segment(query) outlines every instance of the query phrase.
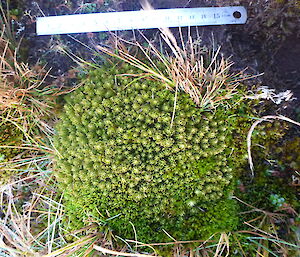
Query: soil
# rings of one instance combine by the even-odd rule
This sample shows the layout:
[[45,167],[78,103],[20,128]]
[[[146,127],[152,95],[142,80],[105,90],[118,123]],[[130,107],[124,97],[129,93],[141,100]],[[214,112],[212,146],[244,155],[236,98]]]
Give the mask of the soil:
[[[245,25],[207,26],[197,28],[204,45],[218,44],[222,46],[222,52],[227,56],[231,56],[235,63],[234,70],[241,70],[248,67],[247,72],[254,75],[264,74],[247,83],[265,85],[271,88],[275,88],[277,92],[291,90],[296,98],[300,98],[300,6],[298,0],[259,0],[255,1],[245,0],[217,0],[213,1],[203,0],[153,0],[149,1],[155,9],[166,8],[240,5],[247,7],[249,19]],[[85,59],[95,59],[93,52],[84,47],[81,43],[91,46],[95,43],[100,44],[108,44],[108,33],[92,33],[51,36],[36,36],[35,31],[35,19],[40,16],[61,15],[79,13],[84,13],[89,11],[102,12],[133,10],[140,10],[141,6],[138,0],[93,0],[53,0],[49,1],[41,0],[32,1],[16,0],[10,2],[10,9],[21,9],[23,14],[16,18],[17,37],[23,37],[23,47],[27,53],[27,61],[33,65],[37,63],[44,64],[51,69],[52,80],[56,83],[64,83],[69,76],[70,72],[77,65],[68,57],[57,50],[57,46],[62,46],[77,55]],[[150,39],[157,38],[158,30],[147,30],[142,32]],[[134,36],[131,31],[119,32],[122,37],[130,39]],[[294,101],[289,113],[299,108],[299,101]],[[179,30],[173,30],[176,35]]]

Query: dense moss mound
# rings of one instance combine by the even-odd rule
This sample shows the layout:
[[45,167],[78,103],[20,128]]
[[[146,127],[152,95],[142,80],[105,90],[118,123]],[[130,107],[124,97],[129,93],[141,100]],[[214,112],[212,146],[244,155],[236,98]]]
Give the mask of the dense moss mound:
[[[236,157],[231,146],[233,130],[236,126],[236,118],[232,113],[233,109],[218,108],[216,112],[205,112],[198,109],[186,93],[178,93],[174,124],[170,126],[172,118],[174,102],[174,94],[156,81],[144,80],[135,81],[122,77],[115,77],[115,71],[109,71],[104,68],[90,72],[85,84],[69,96],[60,122],[57,126],[57,135],[54,141],[59,153],[56,173],[61,189],[65,192],[66,207],[72,228],[81,227],[84,221],[92,220],[102,225],[107,225],[122,237],[134,238],[134,225],[139,239],[147,242],[169,240],[163,229],[178,240],[184,240],[208,237],[211,233],[235,229],[238,223],[236,203],[230,199],[236,167],[232,159]],[[125,66],[119,69],[117,73],[134,73]]]

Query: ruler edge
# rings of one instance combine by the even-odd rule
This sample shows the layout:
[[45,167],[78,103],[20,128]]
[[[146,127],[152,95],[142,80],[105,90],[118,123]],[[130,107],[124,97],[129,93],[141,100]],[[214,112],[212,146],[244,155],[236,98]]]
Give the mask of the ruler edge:
[[[55,15],[43,17],[37,17],[36,20],[36,35],[39,36],[59,35],[76,34],[86,33],[91,32],[91,33],[104,32],[108,32],[119,31],[117,30],[95,31],[77,32],[55,33],[42,33],[38,31],[38,27],[39,21],[45,20],[49,20],[53,19],[57,17],[67,17],[71,16],[73,17],[78,16],[82,17],[99,15],[100,14],[106,14],[123,13],[127,13],[146,12],[152,12],[170,10],[176,10],[183,11],[181,10],[187,11],[190,9],[204,9],[202,10],[209,9],[214,9],[227,8],[225,9],[231,8],[229,9],[239,8],[241,12],[244,17],[244,22],[238,23],[229,23],[202,25],[192,25],[195,26],[210,26],[231,25],[241,25],[246,23],[248,19],[247,9],[243,6],[227,6],[223,7],[204,7],[182,8],[168,8],[149,10],[141,10],[127,11],[113,12],[91,13],[79,14]],[[140,28],[143,29],[157,29],[160,27],[155,27],[157,28]],[[175,28],[179,26],[177,26],[171,26],[168,28]],[[127,30],[133,30],[134,28],[130,29],[124,29],[124,31]],[[181,26],[184,27],[189,27],[187,26]]]

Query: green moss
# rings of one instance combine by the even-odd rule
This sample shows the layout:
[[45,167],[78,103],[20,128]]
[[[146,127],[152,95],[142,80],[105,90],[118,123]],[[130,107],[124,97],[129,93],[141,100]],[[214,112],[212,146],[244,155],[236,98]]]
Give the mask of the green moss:
[[[21,152],[19,149],[13,147],[20,145],[22,141],[23,135],[13,124],[9,123],[3,123],[0,125],[0,185],[3,184],[7,183],[7,182],[11,176],[15,174],[15,172],[8,167],[6,166],[2,166],[1,163],[7,162],[8,161],[12,159],[16,156]],[[12,146],[12,148],[2,147],[1,146]]]
[[274,212],[279,206],[272,204],[273,195],[277,195],[285,199],[285,204],[291,205],[295,208],[299,208],[297,197],[297,187],[292,185],[292,177],[300,166],[299,161],[300,156],[298,150],[300,145],[300,141],[298,137],[288,140],[288,135],[285,135],[288,129],[288,123],[281,121],[277,121],[273,122],[265,122],[255,128],[252,140],[252,152],[254,164],[254,171],[255,175],[253,180],[243,172],[243,175],[241,179],[244,189],[239,195],[241,197],[247,202],[259,208]]
[[[284,241],[294,244],[299,240],[294,238],[290,224],[295,220],[297,213],[300,209],[299,198],[299,187],[293,184],[293,177],[297,176],[295,168],[299,167],[299,147],[297,138],[290,139],[292,131],[287,132],[287,123],[277,121],[275,122],[266,122],[256,128],[253,137],[252,155],[254,160],[254,178],[250,179],[249,172],[243,172],[240,177],[240,184],[238,188],[235,192],[236,196],[245,202],[269,213],[276,213],[282,215],[283,219],[276,219],[275,226],[271,225],[273,221],[263,217],[260,212],[252,212],[253,208],[245,205],[240,205],[240,209],[243,214],[243,220],[252,221],[251,224],[270,234],[275,234]],[[247,256],[255,256],[256,252],[251,241],[247,243],[246,238],[241,241]],[[271,242],[266,242],[266,246],[276,253],[277,245]],[[294,248],[286,248],[287,256],[297,256],[293,254]],[[247,230],[249,227],[240,222],[239,230]],[[261,214],[261,218],[257,217]]]
[[244,102],[238,97],[231,102],[230,108],[223,106],[212,112],[203,111],[197,108],[187,94],[182,93],[178,94],[176,113],[172,128],[170,126],[173,112],[174,94],[158,83],[148,80],[141,80],[128,86],[130,78],[114,77],[115,73],[135,73],[126,66],[117,70],[100,69],[92,71],[86,79],[85,84],[66,99],[65,110],[58,125],[55,144],[60,154],[57,160],[56,176],[65,195],[65,202],[70,228],[79,228],[91,221],[97,222],[100,227],[107,227],[124,238],[135,238],[133,226],[137,232],[138,240],[146,242],[161,242],[170,240],[165,231],[178,240],[206,239],[212,233],[224,231],[232,231],[238,228],[239,220],[238,215],[240,207],[230,197],[237,186],[237,178],[240,178],[246,189],[238,197],[260,208],[273,210],[279,207],[272,204],[272,195],[278,195],[289,204],[295,197],[291,191],[285,192],[281,182],[269,183],[275,178],[267,174],[264,160],[271,157],[276,142],[283,137],[286,127],[279,122],[263,123],[256,128],[252,140],[252,150],[256,168],[255,179],[250,181],[249,170],[245,176],[243,169],[247,165],[246,150],[246,136],[255,115],[262,116],[261,107],[256,115],[254,106]]
[[[178,95],[175,118],[172,129],[170,126],[173,112],[174,95],[157,82],[142,80],[127,87],[130,78],[114,78],[115,71],[100,69],[91,72],[84,85],[68,97],[64,113],[58,126],[55,144],[61,156],[57,161],[56,175],[61,187],[65,191],[66,208],[69,214],[71,227],[80,227],[88,220],[94,220],[103,225],[107,225],[123,237],[134,238],[132,223],[135,227],[139,240],[149,241],[165,241],[169,239],[163,229],[179,240],[185,240],[207,237],[209,233],[234,229],[237,225],[237,205],[229,196],[233,190],[234,178],[237,166],[232,159],[232,133],[237,124],[237,116],[233,115],[236,108],[220,108],[214,112],[203,112],[197,108],[187,94],[182,93]],[[117,72],[133,73],[126,67]]]
[[[134,73],[127,65],[109,70],[105,68],[91,71],[85,81],[85,85],[77,90],[67,98],[61,120],[57,127],[57,134],[55,138],[55,144],[60,154],[57,158],[57,169],[55,173],[61,188],[65,193],[66,209],[69,215],[69,223],[72,228],[78,228],[92,220],[102,226],[108,227],[121,236],[127,238],[134,238],[134,225],[139,240],[147,242],[160,241],[168,241],[169,237],[163,231],[167,232],[178,240],[186,240],[206,238],[213,233],[223,231],[231,231],[238,227],[238,204],[229,198],[237,186],[237,177],[246,183],[246,193],[238,196],[245,200],[257,200],[272,206],[272,201],[264,201],[277,193],[288,202],[291,197],[274,190],[266,190],[268,177],[257,171],[253,184],[243,170],[247,164],[246,145],[246,136],[255,115],[261,116],[262,110],[256,115],[254,106],[241,100],[239,95],[230,103],[230,107],[222,106],[211,112],[199,110],[186,93],[178,93],[175,119],[171,128],[174,100],[174,94],[158,83],[150,80],[139,80],[127,86],[132,80],[127,77],[115,77],[115,73]],[[279,122],[261,124],[255,130],[252,141],[254,162],[264,164],[263,160],[269,156],[273,150],[263,150],[262,145],[266,144],[274,146],[283,135],[286,128]],[[260,165],[257,170],[267,170]]]
[[300,137],[294,137],[291,139],[286,141],[281,147],[277,147],[275,150],[276,153],[279,157],[279,165],[285,169],[289,170],[292,175],[294,171],[299,171],[300,169],[300,155],[299,151],[296,150],[300,148]]

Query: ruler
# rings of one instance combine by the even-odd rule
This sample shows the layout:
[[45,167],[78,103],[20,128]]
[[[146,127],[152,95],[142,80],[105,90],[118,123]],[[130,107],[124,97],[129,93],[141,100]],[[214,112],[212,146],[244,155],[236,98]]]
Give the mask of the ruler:
[[42,17],[38,17],[36,27],[37,35],[50,35],[59,34],[82,33],[90,32],[113,31],[121,30],[146,29],[168,27],[203,26],[210,25],[241,24],[245,24],[247,20],[247,10],[242,6],[231,6],[229,7],[215,7],[193,8],[184,8],[164,9],[148,10],[132,11],[116,12],[102,13],[82,14]]

